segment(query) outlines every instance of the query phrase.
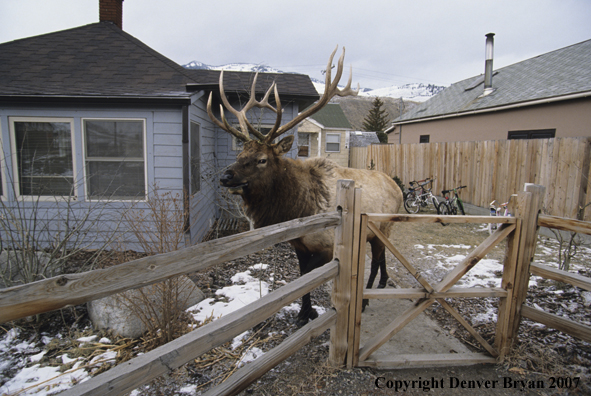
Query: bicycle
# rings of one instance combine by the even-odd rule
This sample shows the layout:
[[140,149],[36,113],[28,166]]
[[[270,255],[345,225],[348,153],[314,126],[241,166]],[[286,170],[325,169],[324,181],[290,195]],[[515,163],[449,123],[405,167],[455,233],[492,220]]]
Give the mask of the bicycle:
[[410,187],[406,195],[404,202],[405,210],[410,214],[417,214],[421,207],[426,207],[431,203],[439,215],[439,203],[436,197],[431,193],[432,187],[426,188],[427,184],[432,184],[434,180],[433,177],[418,181],[412,181],[409,183]]
[[[442,215],[457,215],[459,210],[460,214],[465,216],[465,212],[462,200],[461,199],[458,194],[458,190],[468,187],[466,186],[460,186],[453,189],[447,190],[442,190],[442,196],[446,199],[440,203],[438,213]],[[450,198],[450,193],[453,192],[453,196],[454,197]],[[442,223],[443,226],[447,224]]]
[[[503,203],[498,205],[497,207],[496,202],[498,201],[494,200],[489,204],[490,210],[490,216],[511,216],[511,215],[508,211],[508,202]],[[489,223],[488,226],[488,230],[490,235],[498,228],[498,224],[496,223]]]

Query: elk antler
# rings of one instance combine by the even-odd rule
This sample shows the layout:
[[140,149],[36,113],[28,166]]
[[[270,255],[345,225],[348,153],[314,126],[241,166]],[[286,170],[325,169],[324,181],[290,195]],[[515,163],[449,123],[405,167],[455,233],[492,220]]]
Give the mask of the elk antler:
[[268,143],[272,142],[277,137],[286,132],[308,117],[322,109],[334,96],[340,96],[342,97],[351,95],[356,96],[359,91],[359,84],[356,92],[351,89],[352,75],[352,67],[346,87],[342,90],[338,88],[338,84],[342,75],[345,52],[345,48],[344,47],[341,55],[338,61],[336,74],[334,80],[331,81],[331,76],[332,62],[338,48],[338,44],[337,46],[330,56],[326,70],[325,87],[324,92],[320,99],[313,105],[304,111],[300,113],[293,119],[280,127],[269,132],[263,141],[263,142]]
[[[207,105],[207,112],[210,117],[219,127],[237,137],[237,138],[246,142],[251,140],[249,134],[252,133],[255,137],[261,141],[265,140],[265,135],[252,126],[247,117],[246,113],[254,107],[263,108],[268,108],[277,114],[277,120],[273,129],[277,129],[281,121],[281,117],[282,111],[279,99],[276,83],[272,83],[261,101],[256,101],[255,89],[258,76],[258,71],[255,75],[253,81],[249,100],[242,110],[238,111],[231,106],[226,97],[223,85],[223,71],[221,71],[219,83],[220,89],[220,93],[223,104],[238,120],[241,131],[238,130],[230,125],[225,117],[223,106],[220,103],[220,112],[222,121],[218,120],[213,114],[211,109],[212,99],[212,92],[210,94]],[[269,96],[273,89],[277,105],[277,109],[268,103]]]
[[[220,94],[224,105],[228,111],[235,115],[238,120],[241,131],[239,131],[228,123],[224,114],[223,106],[220,105],[221,122],[213,114],[211,109],[212,97],[212,92],[210,94],[207,106],[208,115],[219,127],[235,136],[240,140],[247,141],[251,140],[249,134],[250,132],[261,142],[267,144],[271,143],[274,139],[291,129],[305,119],[321,109],[335,96],[340,96],[357,95],[359,91],[359,84],[357,91],[351,90],[352,74],[352,68],[346,87],[342,90],[338,88],[338,84],[342,75],[345,52],[344,46],[343,51],[338,61],[336,74],[334,80],[331,81],[331,76],[332,62],[338,48],[338,44],[330,56],[327,67],[324,93],[316,103],[304,111],[300,113],[293,119],[281,127],[282,108],[276,84],[274,81],[260,102],[255,100],[255,89],[258,72],[254,77],[249,100],[242,110],[238,111],[231,106],[226,98],[223,86],[223,70],[220,74]],[[275,112],[277,115],[275,124],[271,130],[266,136],[252,126],[252,124],[247,120],[246,112],[254,107],[263,108],[267,108]],[[273,90],[277,108],[275,108],[268,103],[271,90]]]

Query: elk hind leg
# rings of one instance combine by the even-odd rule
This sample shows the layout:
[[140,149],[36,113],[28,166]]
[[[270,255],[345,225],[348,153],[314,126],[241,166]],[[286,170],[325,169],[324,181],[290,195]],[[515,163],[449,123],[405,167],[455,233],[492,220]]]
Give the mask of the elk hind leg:
[[[377,288],[385,288],[387,284],[388,276],[386,267],[385,248],[384,244],[376,238],[375,238],[370,241],[372,252],[372,256],[370,273],[368,281],[366,288],[372,288],[374,282],[377,275],[378,269],[380,270],[380,279]],[[368,299],[363,299],[362,304],[362,312],[369,303]]]

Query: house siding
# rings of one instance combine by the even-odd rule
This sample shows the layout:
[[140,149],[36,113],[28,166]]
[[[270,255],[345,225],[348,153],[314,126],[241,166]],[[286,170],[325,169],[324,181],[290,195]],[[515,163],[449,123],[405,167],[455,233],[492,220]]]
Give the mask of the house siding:
[[[456,116],[427,121],[397,125],[393,132],[388,134],[388,142],[394,144],[419,143],[420,135],[430,135],[430,142],[503,140],[508,138],[508,131],[527,130],[556,129],[555,137],[591,137],[591,98],[585,99],[573,100],[533,106],[525,106],[509,110],[485,112],[479,114]],[[402,137],[399,136],[402,129]]]
[[216,138],[213,126],[206,112],[206,105],[204,99],[200,99],[192,104],[189,111],[190,117],[190,121],[199,125],[200,171],[200,187],[198,192],[191,192],[190,199],[190,212],[191,244],[201,242],[214,223],[215,219],[219,217],[219,211],[216,206],[217,177],[216,150]]
[[[131,208],[147,213],[148,206],[146,202],[116,201],[91,201],[86,198],[84,178],[84,143],[82,133],[82,123],[84,119],[92,118],[103,119],[140,119],[145,120],[146,125],[144,148],[146,186],[149,198],[153,196],[153,190],[156,185],[159,189],[159,194],[167,192],[182,197],[183,191],[182,166],[182,135],[182,113],[180,108],[147,109],[143,107],[119,106],[115,108],[55,106],[31,108],[4,106],[0,108],[0,120],[3,158],[2,167],[2,178],[5,183],[3,203],[6,210],[22,210],[24,214],[23,222],[44,224],[37,237],[39,243],[46,244],[53,242],[57,230],[63,230],[64,224],[62,220],[68,212],[82,216],[88,216],[92,226],[88,231],[87,239],[92,241],[87,248],[99,248],[108,242],[111,249],[123,249],[142,250],[135,236],[122,218],[123,213]],[[9,117],[27,117],[68,118],[73,119],[73,156],[77,198],[69,202],[56,197],[27,200],[21,199],[17,201],[13,185],[10,181],[14,179]]]

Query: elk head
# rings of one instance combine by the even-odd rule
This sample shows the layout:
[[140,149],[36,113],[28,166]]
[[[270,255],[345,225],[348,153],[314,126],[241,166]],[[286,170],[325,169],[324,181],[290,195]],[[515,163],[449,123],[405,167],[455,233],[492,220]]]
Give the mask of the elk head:
[[[212,112],[212,99],[213,93],[210,93],[207,105],[208,115],[217,126],[231,134],[244,143],[243,151],[237,156],[237,162],[230,166],[220,179],[222,186],[227,187],[231,193],[244,195],[247,190],[259,190],[283,169],[281,164],[282,156],[290,150],[294,140],[294,135],[288,135],[274,145],[274,140],[294,127],[299,123],[322,108],[335,96],[357,95],[359,91],[359,86],[357,91],[351,89],[352,74],[350,74],[348,82],[345,88],[339,89],[338,84],[342,75],[345,52],[344,48],[338,62],[334,80],[330,79],[333,59],[338,47],[330,55],[326,71],[325,88],[324,92],[318,101],[286,124],[281,125],[282,111],[277,85],[273,82],[261,100],[257,101],[255,95],[255,90],[258,73],[254,77],[249,100],[240,111],[233,108],[227,100],[223,85],[223,70],[220,74],[219,86],[222,103],[220,107],[221,120],[217,119]],[[266,135],[252,125],[248,120],[247,112],[255,107],[272,111],[276,114],[276,120],[274,125]],[[231,125],[227,120],[224,113],[224,107],[238,119],[239,130]],[[272,91],[274,96],[275,107],[268,102]]]

